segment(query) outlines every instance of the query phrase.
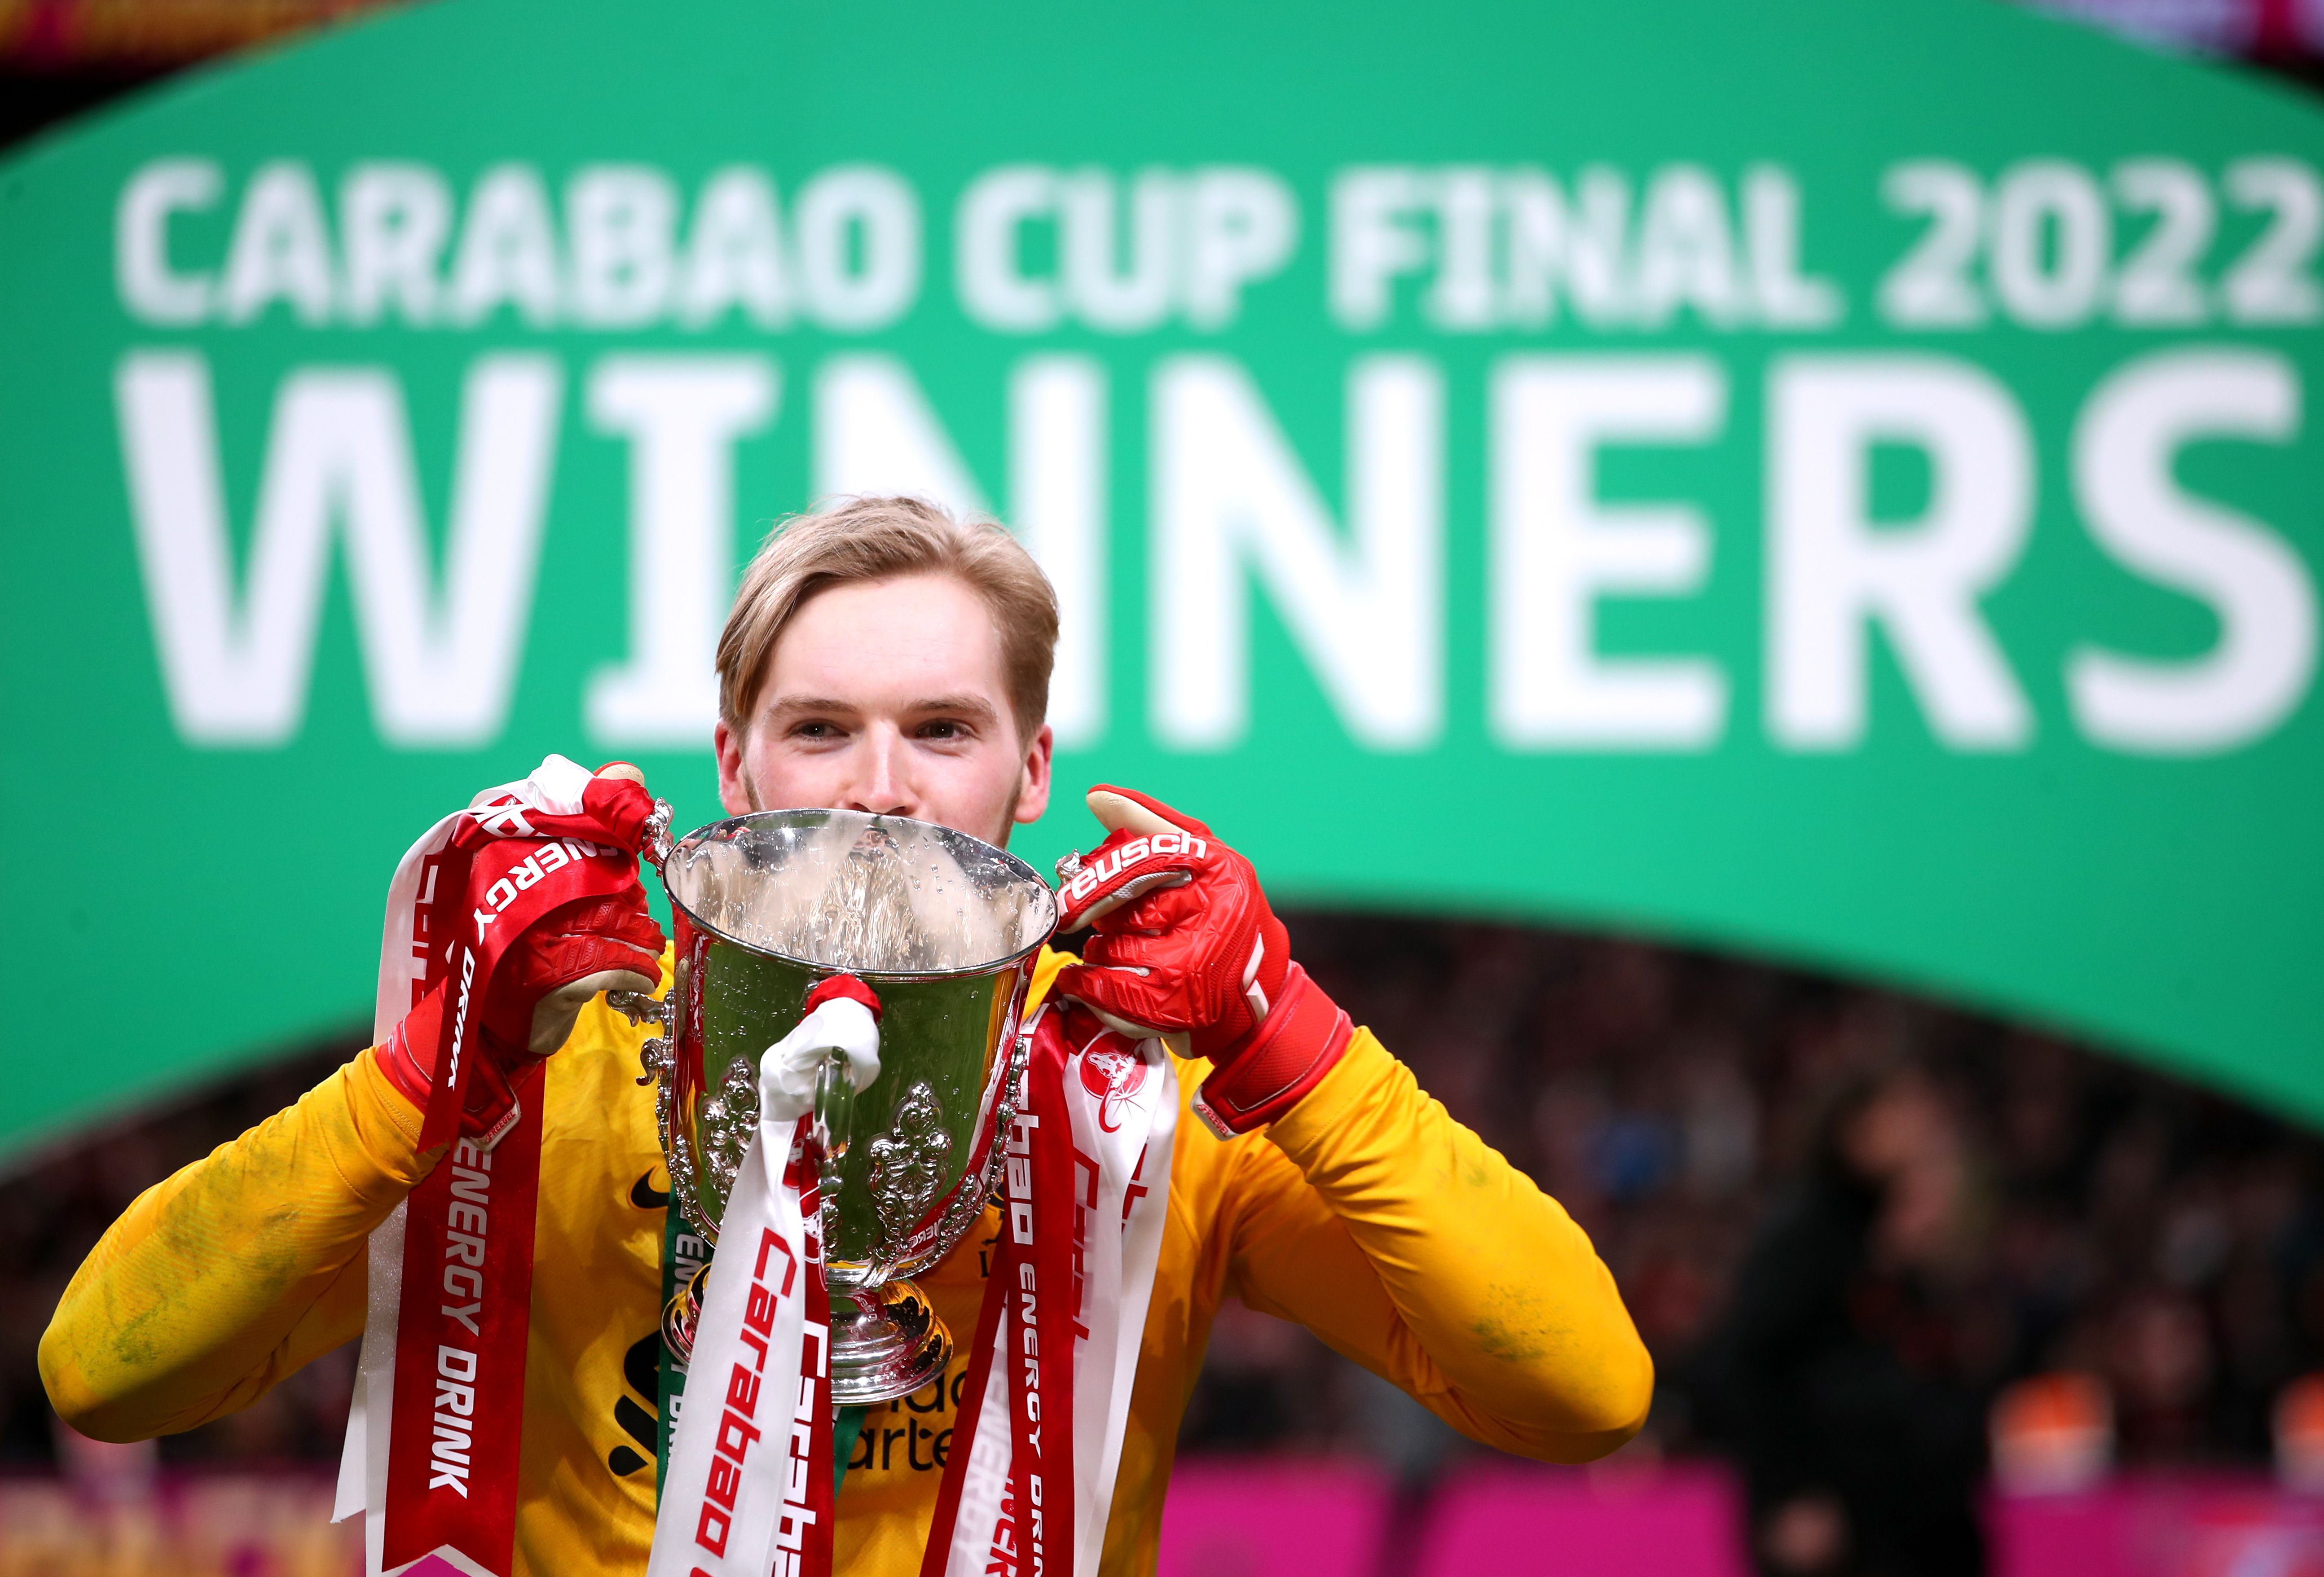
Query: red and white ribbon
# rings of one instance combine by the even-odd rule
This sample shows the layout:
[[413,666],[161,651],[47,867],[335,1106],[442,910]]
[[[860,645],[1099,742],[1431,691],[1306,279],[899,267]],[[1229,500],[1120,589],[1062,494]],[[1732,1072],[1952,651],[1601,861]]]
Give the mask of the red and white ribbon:
[[828,1577],[832,1538],[833,1459],[828,1305],[818,1233],[816,1168],[807,1138],[812,1118],[762,1120],[746,1153],[730,1194],[698,1324],[683,1406],[677,1417],[649,1565],[649,1577]]
[[687,1387],[677,1415],[648,1570],[650,1577],[825,1577],[830,1570],[834,1485],[829,1314],[819,1236],[818,1158],[810,1139],[815,1074],[831,1053],[843,1055],[859,1091],[878,1076],[877,997],[852,976],[825,980],[809,994],[802,1021],[760,1059],[760,1118],[728,1195],[687,1370]]
[[565,904],[636,882],[635,828],[610,829],[583,807],[591,773],[564,757],[549,756],[527,780],[484,791],[466,809],[443,818],[404,854],[390,889],[373,1036],[381,1044],[429,991],[445,992],[441,1033],[418,1148],[452,1148],[370,1239],[368,1314],[334,1517],[366,1512],[365,1572],[505,1577],[512,1570],[541,1131],[541,1065],[517,1074],[513,1118],[490,1136],[458,1135],[463,1102],[479,1065],[483,1000],[503,955],[534,921]]
[[943,1481],[921,1577],[1096,1577],[1165,1222],[1178,1102],[1175,1062],[1158,1039],[1132,1039],[1108,1028],[1089,1038],[1068,1033],[1064,1016],[1045,1007],[1023,1030],[1028,1053],[1017,1119],[1004,1142],[1004,1221],[973,1351],[961,1418]]

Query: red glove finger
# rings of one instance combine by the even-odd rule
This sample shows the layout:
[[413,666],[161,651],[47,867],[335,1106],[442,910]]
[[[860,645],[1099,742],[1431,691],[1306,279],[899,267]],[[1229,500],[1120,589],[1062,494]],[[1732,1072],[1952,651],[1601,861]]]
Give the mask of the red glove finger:
[[1209,1010],[1192,1000],[1180,980],[1167,969],[1167,948],[1157,936],[1096,937],[1084,948],[1084,962],[1061,973],[1056,988],[1121,1024],[1150,1031],[1191,1033],[1204,1027]]
[[[1130,1035],[1183,1034],[1191,1038],[1194,1027],[1184,1021],[1183,1005],[1170,993],[1148,989],[1135,975],[1076,971],[1072,985],[1073,999],[1094,1012],[1103,1015],[1109,1026]],[[1061,976],[1057,988],[1062,991],[1065,983]]]
[[600,768],[583,790],[583,812],[601,823],[617,845],[634,851],[643,847],[645,823],[654,810],[654,799],[642,783],[624,776],[609,777],[603,775],[613,767],[628,767],[628,763],[614,762]]
[[1115,785],[1102,784],[1095,787],[1091,792],[1116,796],[1132,802],[1182,830],[1191,832],[1205,839],[1215,836],[1206,824],[1137,790]]
[[586,938],[647,952],[657,961],[667,941],[650,912],[642,888],[632,882],[627,891],[579,899],[549,912],[535,924],[528,935],[547,940],[559,937]]
[[624,971],[657,978],[664,937],[647,909],[643,890],[633,881],[626,892],[580,899],[550,911],[528,929],[503,960],[493,979],[482,1021],[488,1046],[497,1052],[521,1057],[529,1054],[535,1010],[542,998],[567,984],[609,971]]
[[1081,962],[1082,967],[1147,974],[1173,962],[1176,949],[1163,934],[1134,931],[1119,934],[1093,936],[1084,946]]
[[1205,890],[1190,879],[1187,882],[1143,894],[1092,918],[1089,928],[1093,937],[1157,933],[1193,920],[1206,905]]

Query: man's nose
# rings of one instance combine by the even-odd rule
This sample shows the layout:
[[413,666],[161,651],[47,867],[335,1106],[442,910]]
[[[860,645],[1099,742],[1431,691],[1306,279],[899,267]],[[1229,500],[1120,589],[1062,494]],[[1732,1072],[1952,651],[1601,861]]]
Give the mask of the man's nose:
[[918,817],[919,806],[911,786],[905,743],[899,731],[876,724],[866,733],[861,771],[853,787],[853,798],[842,807],[878,815]]

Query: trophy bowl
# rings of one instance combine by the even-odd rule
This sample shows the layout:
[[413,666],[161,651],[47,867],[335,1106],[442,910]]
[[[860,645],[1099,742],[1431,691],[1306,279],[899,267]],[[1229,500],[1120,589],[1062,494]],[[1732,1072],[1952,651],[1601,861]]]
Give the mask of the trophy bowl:
[[[983,1214],[1013,1100],[1010,1057],[1038,950],[1056,924],[1055,894],[1028,863],[979,839],[931,823],[839,809],[768,811],[714,823],[678,840],[659,863],[677,923],[678,982],[657,1013],[667,1031],[642,1050],[649,1076],[659,1076],[658,1116],[674,1203],[704,1241],[715,1245],[730,1189],[759,1122],[759,1065],[763,1052],[799,1023],[806,994],[820,981],[842,971],[862,977],[881,1000],[879,1077],[858,1093],[835,1055],[818,1075],[812,1127],[819,1154],[823,1265],[833,1307],[831,1384],[835,1405],[882,1402],[910,1394],[943,1372],[952,1339],[911,1277],[946,1256]],[[705,1270],[674,1299],[663,1328],[681,1362],[688,1357]]]

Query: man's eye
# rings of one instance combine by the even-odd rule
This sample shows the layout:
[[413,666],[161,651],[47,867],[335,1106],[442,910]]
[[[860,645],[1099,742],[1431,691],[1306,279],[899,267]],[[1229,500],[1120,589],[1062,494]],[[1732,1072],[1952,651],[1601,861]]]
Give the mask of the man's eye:
[[818,740],[836,737],[836,730],[827,722],[811,721],[796,724],[792,730],[793,737]]
[[965,737],[966,731],[956,722],[946,720],[939,720],[923,724],[920,733],[923,738],[950,740]]

